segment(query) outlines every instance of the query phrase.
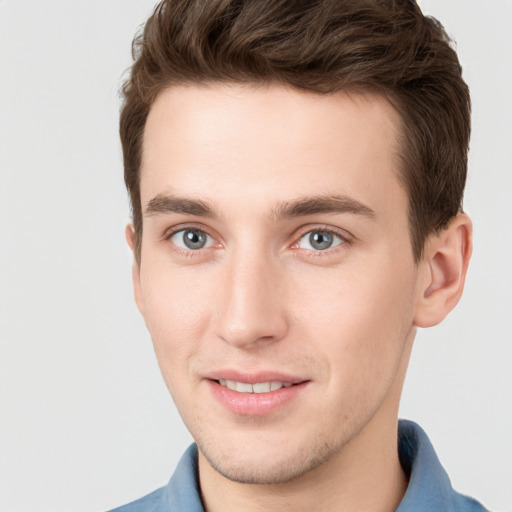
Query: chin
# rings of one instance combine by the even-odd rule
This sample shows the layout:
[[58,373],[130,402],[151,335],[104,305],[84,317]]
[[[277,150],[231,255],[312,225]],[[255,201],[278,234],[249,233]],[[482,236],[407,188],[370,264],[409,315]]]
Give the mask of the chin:
[[[244,453],[237,452],[234,447],[230,447],[230,451],[226,453],[216,450],[210,450],[198,445],[201,452],[212,468],[225,478],[238,483],[266,485],[271,484],[280,484],[292,481],[313,470],[320,466],[339,450],[329,443],[325,442],[302,447],[287,453],[275,450],[248,450]],[[259,452],[256,458],[254,451]]]

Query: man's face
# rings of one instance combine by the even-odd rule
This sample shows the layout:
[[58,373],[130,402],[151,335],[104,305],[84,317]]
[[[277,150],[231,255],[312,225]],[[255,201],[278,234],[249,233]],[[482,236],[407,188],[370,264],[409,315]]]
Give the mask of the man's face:
[[236,481],[259,483],[281,482],[299,476],[336,457],[348,456],[362,437],[376,441],[375,433],[395,428],[399,397],[414,333],[414,319],[420,267],[414,264],[408,230],[407,197],[398,180],[396,145],[398,116],[381,96],[336,94],[321,96],[293,91],[283,87],[210,86],[175,87],[162,92],[150,110],[144,137],[141,182],[143,225],[141,263],[134,273],[137,302],[151,334],[162,374],[184,421],[200,448],[200,464],[208,462],[222,474]]

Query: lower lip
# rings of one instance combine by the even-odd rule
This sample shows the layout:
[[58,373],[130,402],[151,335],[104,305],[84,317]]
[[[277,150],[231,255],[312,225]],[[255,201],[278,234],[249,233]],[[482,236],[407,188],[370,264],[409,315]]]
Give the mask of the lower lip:
[[284,387],[277,390],[264,393],[244,393],[231,390],[224,386],[213,380],[207,380],[208,384],[213,395],[222,405],[232,412],[239,415],[254,416],[258,416],[269,415],[285,405],[299,394],[306,388],[308,381],[288,387]]

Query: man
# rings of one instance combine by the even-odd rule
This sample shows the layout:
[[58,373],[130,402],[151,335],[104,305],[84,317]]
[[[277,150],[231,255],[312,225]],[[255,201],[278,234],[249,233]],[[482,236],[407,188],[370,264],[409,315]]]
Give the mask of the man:
[[125,87],[121,126],[126,181],[133,207],[133,222],[125,233],[134,254],[133,278],[137,305],[151,334],[163,377],[195,444],[187,450],[168,485],[118,510],[232,511],[236,510],[481,511],[480,503],[455,493],[422,428],[410,422],[398,422],[398,405],[416,328],[437,325],[452,310],[461,296],[471,252],[471,221],[462,211],[469,133],[469,94],[455,53],[440,24],[423,16],[414,1],[335,0],[296,2],[207,0],[173,0],[160,2],[135,45],[135,62]]

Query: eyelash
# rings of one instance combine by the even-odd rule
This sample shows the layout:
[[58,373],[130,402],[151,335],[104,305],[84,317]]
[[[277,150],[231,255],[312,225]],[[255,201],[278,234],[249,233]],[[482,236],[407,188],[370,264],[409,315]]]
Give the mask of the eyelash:
[[[295,241],[289,246],[292,250],[301,250],[307,252],[309,257],[322,257],[331,256],[344,248],[343,246],[350,245],[354,239],[347,232],[333,229],[331,226],[319,226],[312,228],[308,226],[308,228],[300,231],[294,238]],[[338,237],[342,240],[339,244],[324,250],[315,250],[301,249],[298,245],[303,237],[314,232],[324,233]],[[172,237],[181,232],[188,231],[199,231],[214,240],[216,238],[203,227],[192,225],[182,225],[176,227],[165,233],[163,239],[167,241],[171,241]],[[200,248],[196,250],[188,249],[184,249],[171,242],[174,247],[174,251],[180,256],[190,258],[204,254],[204,250],[208,250],[215,247]]]

